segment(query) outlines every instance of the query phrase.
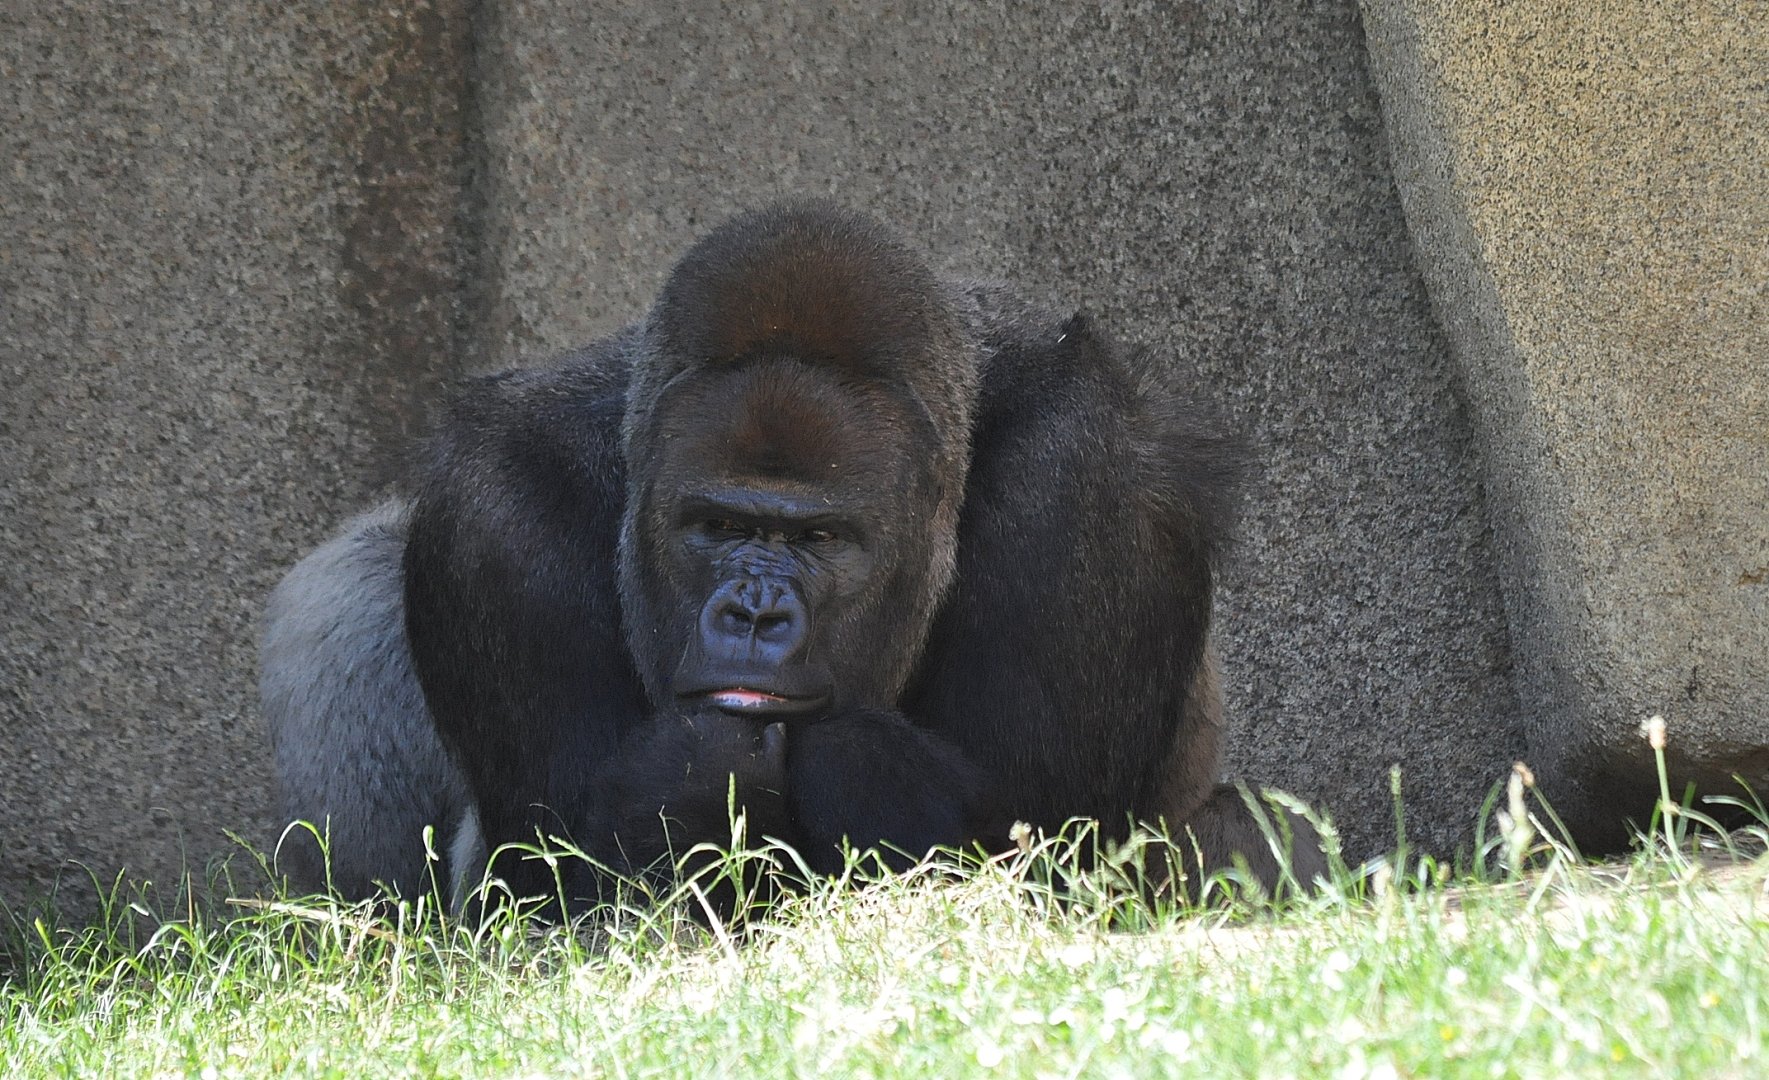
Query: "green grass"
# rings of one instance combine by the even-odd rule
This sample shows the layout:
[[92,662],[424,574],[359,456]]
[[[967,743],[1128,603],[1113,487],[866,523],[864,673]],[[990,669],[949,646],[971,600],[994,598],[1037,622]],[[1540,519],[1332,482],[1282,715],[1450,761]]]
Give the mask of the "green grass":
[[[697,923],[692,895],[614,912],[592,933],[541,932],[505,916],[474,929],[411,916],[387,923],[325,901],[262,901],[161,921],[118,902],[93,929],[61,932],[26,922],[0,996],[0,1075],[205,1076],[1321,1076],[1769,1076],[1769,861],[1710,857],[1718,841],[1686,807],[1652,826],[1652,838],[1631,862],[1593,867],[1541,838],[1519,778],[1489,844],[1501,869],[1457,876],[1425,859],[1338,879],[1316,897],[1274,909],[1245,901],[1206,909],[1147,903],[1098,874],[1077,875],[1058,842],[956,874],[928,869],[861,889],[824,887],[792,900],[736,935]],[[1762,825],[1739,835],[1747,855],[1762,850]]]

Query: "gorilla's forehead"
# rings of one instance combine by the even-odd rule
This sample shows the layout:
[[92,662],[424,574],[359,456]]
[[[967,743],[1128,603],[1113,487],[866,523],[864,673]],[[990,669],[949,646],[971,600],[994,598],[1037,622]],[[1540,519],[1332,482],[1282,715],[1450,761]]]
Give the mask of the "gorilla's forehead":
[[823,367],[791,359],[770,359],[742,364],[711,366],[675,385],[657,415],[660,438],[657,444],[667,472],[684,470],[702,478],[730,481],[841,487],[894,494],[910,482],[916,464],[911,453],[910,413],[904,400],[885,385],[847,380]]

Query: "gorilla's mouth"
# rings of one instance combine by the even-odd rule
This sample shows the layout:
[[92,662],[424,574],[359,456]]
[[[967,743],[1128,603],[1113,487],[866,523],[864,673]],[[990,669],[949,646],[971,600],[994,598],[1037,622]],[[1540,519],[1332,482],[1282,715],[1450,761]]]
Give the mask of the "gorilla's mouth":
[[784,714],[795,715],[814,711],[826,703],[827,698],[821,695],[812,697],[793,697],[769,691],[737,686],[715,689],[686,696],[713,706],[728,713],[747,716]]
[[670,688],[679,704],[690,710],[714,708],[731,715],[751,717],[778,716],[801,716],[829,708],[835,685],[827,669],[819,664],[792,664],[762,668],[755,664],[710,661],[691,655],[676,672]]

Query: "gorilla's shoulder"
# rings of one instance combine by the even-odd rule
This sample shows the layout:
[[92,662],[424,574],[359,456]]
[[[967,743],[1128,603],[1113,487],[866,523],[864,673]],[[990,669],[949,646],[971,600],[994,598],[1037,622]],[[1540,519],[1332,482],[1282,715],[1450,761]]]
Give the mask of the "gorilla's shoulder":
[[1129,452],[1130,487],[1155,521],[1193,538],[1212,557],[1231,535],[1249,448],[1202,400],[1201,376],[1184,355],[1121,343],[1086,313],[1067,313],[1035,303],[1011,285],[993,282],[959,282],[953,287],[978,349],[981,380],[976,438],[981,449],[1005,431],[1029,424],[1050,426],[1076,438],[1088,432],[1116,431]]
[[986,423],[991,418],[1012,420],[1034,415],[1052,415],[1079,410],[1127,415],[1180,395],[1175,382],[1149,377],[1157,372],[1146,351],[1125,349],[1089,315],[1038,304],[1012,286],[996,282],[958,282],[955,288],[968,329],[978,348],[981,386],[980,414]]
[[983,350],[986,364],[990,356],[1006,351],[1025,351],[1038,343],[1053,340],[1064,319],[1052,308],[1036,304],[1014,285],[1000,281],[959,279],[949,283],[950,292],[954,295],[967,328]]
[[639,341],[639,327],[630,326],[610,336],[567,351],[535,366],[520,366],[468,376],[455,383],[447,397],[444,428],[483,430],[513,426],[529,429],[622,408]]
[[441,417],[416,457],[419,477],[446,475],[450,469],[465,469],[461,476],[483,476],[483,468],[532,476],[543,468],[562,473],[576,472],[588,462],[600,468],[616,460],[627,386],[638,346],[638,328],[632,327],[532,367],[519,367],[467,377],[452,387]]

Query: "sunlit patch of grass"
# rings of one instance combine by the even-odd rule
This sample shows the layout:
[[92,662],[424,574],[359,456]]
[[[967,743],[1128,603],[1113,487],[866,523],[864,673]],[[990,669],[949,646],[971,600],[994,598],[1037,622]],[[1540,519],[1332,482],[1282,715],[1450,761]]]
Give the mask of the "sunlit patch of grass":
[[[11,1075],[588,1076],[1557,1075],[1751,1075],[1764,1072],[1769,1011],[1769,866],[1760,855],[1768,817],[1729,837],[1713,831],[1688,799],[1653,822],[1636,856],[1622,864],[1588,865],[1564,842],[1525,769],[1497,788],[1478,851],[1459,869],[1407,850],[1402,820],[1396,852],[1355,869],[1338,860],[1320,889],[1273,902],[1229,872],[1206,884],[1202,905],[1149,877],[1151,836],[1142,836],[1099,857],[1085,825],[1048,838],[1026,832],[1006,856],[943,859],[867,883],[821,880],[730,920],[711,918],[708,898],[724,883],[757,881],[758,868],[799,877],[792,852],[776,847],[710,861],[693,881],[640,880],[574,928],[545,927],[509,904],[451,920],[430,903],[356,906],[234,887],[242,902],[206,907],[185,896],[161,911],[115,884],[98,922],[82,929],[14,917],[13,963],[0,986],[0,1073]],[[867,856],[854,855],[844,878],[872,877]]]

